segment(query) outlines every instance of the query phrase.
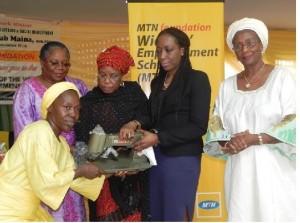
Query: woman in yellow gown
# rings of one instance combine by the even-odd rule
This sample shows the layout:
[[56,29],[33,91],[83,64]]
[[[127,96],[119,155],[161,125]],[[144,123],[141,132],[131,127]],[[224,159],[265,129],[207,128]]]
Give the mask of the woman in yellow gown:
[[79,92],[74,84],[67,82],[60,82],[50,87],[46,92],[43,97],[41,108],[43,119],[27,125],[21,133],[11,149],[7,153],[0,166],[0,221],[53,221],[52,216],[39,205],[43,202],[55,210],[60,206],[67,191],[70,188],[88,198],[94,200],[98,197],[103,184],[104,178],[103,172],[93,164],[89,163],[76,168],[70,149],[64,137],[60,136],[61,131],[70,131],[79,117],[80,102],[79,97]]

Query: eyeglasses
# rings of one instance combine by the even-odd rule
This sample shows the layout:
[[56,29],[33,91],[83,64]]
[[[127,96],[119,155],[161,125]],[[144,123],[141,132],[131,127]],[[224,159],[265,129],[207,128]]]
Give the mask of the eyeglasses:
[[119,74],[115,74],[107,75],[103,73],[99,73],[97,77],[99,81],[103,81],[107,79],[107,77],[110,81],[114,82],[117,82],[119,79],[121,75]]
[[66,69],[70,68],[71,64],[68,62],[60,62],[56,61],[54,62],[50,62],[46,60],[45,61],[49,66],[54,68],[55,69],[59,68],[60,67],[64,67],[62,68]]
[[236,52],[242,51],[241,50],[245,47],[247,47],[247,49],[250,49],[254,47],[257,43],[257,41],[253,40],[246,40],[244,44],[240,43],[233,46],[233,50]]

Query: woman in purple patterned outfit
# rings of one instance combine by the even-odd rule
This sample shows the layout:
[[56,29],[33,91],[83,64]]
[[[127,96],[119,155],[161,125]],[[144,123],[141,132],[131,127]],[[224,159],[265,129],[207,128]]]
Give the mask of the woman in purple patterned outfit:
[[[35,121],[42,119],[40,110],[42,98],[46,90],[52,85],[59,82],[66,81],[74,83],[78,88],[81,95],[85,95],[89,90],[82,80],[69,77],[67,77],[68,71],[71,65],[70,62],[70,54],[68,48],[60,42],[53,41],[47,43],[41,48],[40,55],[40,60],[42,72],[40,76],[33,77],[23,82],[14,95],[13,110],[13,120],[15,140],[25,126]],[[53,210],[45,205],[44,206],[49,212],[54,217],[55,221],[69,221],[73,222],[78,221],[86,221],[86,216],[83,196],[71,190],[69,190],[61,206],[57,210]],[[67,132],[63,132],[63,134],[71,148],[75,145],[75,141],[74,130]]]

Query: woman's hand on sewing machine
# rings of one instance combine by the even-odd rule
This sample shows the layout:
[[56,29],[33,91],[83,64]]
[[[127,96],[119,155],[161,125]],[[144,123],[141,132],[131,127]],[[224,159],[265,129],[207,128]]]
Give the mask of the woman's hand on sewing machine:
[[75,171],[74,179],[82,177],[84,177],[88,179],[93,179],[97,177],[101,177],[104,173],[105,175],[104,171],[99,168],[94,164],[90,163],[86,163],[78,167]]
[[138,128],[136,122],[138,121],[131,121],[127,123],[121,127],[119,134],[119,138],[123,140],[129,140],[134,139],[135,130]]
[[133,149],[138,152],[160,143],[157,133],[153,132],[147,131],[141,129],[137,131],[143,134],[143,138],[134,143]]

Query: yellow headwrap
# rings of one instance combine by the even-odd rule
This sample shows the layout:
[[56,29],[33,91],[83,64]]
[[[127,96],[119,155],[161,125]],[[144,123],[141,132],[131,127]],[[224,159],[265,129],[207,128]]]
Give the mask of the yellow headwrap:
[[41,105],[41,115],[43,119],[46,119],[48,111],[48,109],[56,98],[62,93],[66,91],[71,89],[75,90],[78,94],[80,97],[80,93],[78,89],[73,83],[67,82],[60,82],[55,84],[53,84],[50,88],[46,89],[48,90],[44,93]]
[[233,51],[233,45],[232,41],[235,35],[238,31],[241,31],[247,29],[254,31],[258,36],[263,46],[263,53],[264,53],[268,45],[268,30],[265,24],[261,21],[257,19],[251,18],[244,18],[234,22],[229,26],[227,34],[227,44],[229,48],[229,49]]

